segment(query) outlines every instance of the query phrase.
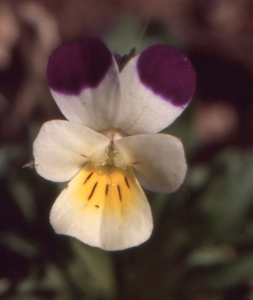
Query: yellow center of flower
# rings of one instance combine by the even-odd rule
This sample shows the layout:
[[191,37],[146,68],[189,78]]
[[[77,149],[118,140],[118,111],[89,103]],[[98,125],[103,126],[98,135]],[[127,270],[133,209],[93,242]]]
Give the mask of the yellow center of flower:
[[127,167],[124,169],[119,168],[109,164],[95,167],[92,162],[88,162],[75,178],[69,183],[68,191],[80,210],[89,210],[95,214],[100,213],[111,214],[115,217],[122,218],[127,216],[128,214],[138,203],[136,195],[140,194],[140,186],[136,179],[133,171],[131,167]]

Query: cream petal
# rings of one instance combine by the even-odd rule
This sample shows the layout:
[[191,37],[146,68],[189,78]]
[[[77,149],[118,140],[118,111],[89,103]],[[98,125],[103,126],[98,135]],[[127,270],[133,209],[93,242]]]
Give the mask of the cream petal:
[[136,179],[132,168],[122,169],[110,166],[104,166],[94,167],[91,163],[87,163],[77,176],[69,183],[67,188],[60,194],[53,206],[51,211],[50,220],[53,227],[57,233],[69,235],[75,237],[85,243],[94,246],[107,250],[119,250],[139,245],[148,239],[152,231],[152,217],[150,207],[144,193],[141,188]]
[[122,95],[119,107],[119,111],[117,121],[115,126],[130,135],[145,133],[155,133],[160,131],[169,125],[179,116],[189,103],[195,90],[196,75],[190,61],[179,51],[167,45],[156,45],[147,49],[137,56],[131,59],[123,69],[120,74],[121,95]]
[[44,178],[54,181],[65,181],[69,180],[78,173],[87,161],[91,160],[93,156],[97,156],[98,154],[103,152],[109,143],[110,140],[104,136],[82,125],[74,124],[67,121],[59,120],[55,120],[44,123],[34,143],[33,149],[36,171]]
[[121,140],[115,141],[115,145],[118,152],[124,161],[135,169],[137,177],[141,185],[151,191],[163,193],[169,193],[177,190],[184,180],[187,168],[183,146],[180,140],[172,136],[164,134],[143,134],[122,138]]
[[96,38],[88,38],[83,41],[63,46],[59,48],[51,55],[48,63],[47,74],[48,81],[52,95],[64,116],[73,123],[82,124],[91,128],[96,131],[101,131],[111,127],[114,120],[118,113],[118,104],[120,97],[119,75],[117,63],[112,55],[103,42]]

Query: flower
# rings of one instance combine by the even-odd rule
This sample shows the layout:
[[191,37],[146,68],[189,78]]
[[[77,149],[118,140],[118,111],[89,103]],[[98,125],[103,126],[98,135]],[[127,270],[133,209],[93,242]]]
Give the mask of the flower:
[[70,180],[69,184],[61,193],[52,207],[50,218],[51,224],[57,233],[73,236],[87,244],[109,250],[120,250],[141,244],[150,237],[153,226],[150,206],[140,185],[154,192],[167,193],[175,191],[183,182],[187,169],[183,147],[180,140],[170,135],[157,133],[173,122],[181,113],[192,98],[195,87],[195,73],[189,60],[177,50],[165,45],[155,45],[129,60],[120,72],[115,58],[109,51],[103,42],[96,38],[89,38],[83,41],[60,47],[50,57],[47,71],[48,81],[52,95],[63,114],[68,120],[55,120],[47,122],[43,125],[34,143],[34,155],[36,171],[43,177],[49,180],[61,182]]

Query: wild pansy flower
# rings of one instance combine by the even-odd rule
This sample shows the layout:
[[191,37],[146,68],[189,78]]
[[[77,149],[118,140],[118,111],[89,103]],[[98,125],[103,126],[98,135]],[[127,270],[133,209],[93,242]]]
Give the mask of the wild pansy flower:
[[129,60],[121,71],[116,60],[101,40],[94,38],[89,38],[81,42],[63,46],[56,50],[50,57],[47,71],[48,81],[52,95],[67,120],[55,120],[47,122],[43,125],[34,143],[34,154],[36,171],[44,178],[57,182],[70,181],[68,185],[61,193],[52,207],[50,218],[51,224],[57,233],[73,236],[87,244],[109,250],[120,250],[140,244],[149,238],[153,227],[151,210],[145,195],[140,185],[149,190],[161,193],[170,193],[178,189],[184,179],[187,169],[183,147],[180,140],[170,135],[157,133],[173,122],[181,113],[192,98],[195,87],[195,73],[189,60],[177,50],[166,45],[155,45]]

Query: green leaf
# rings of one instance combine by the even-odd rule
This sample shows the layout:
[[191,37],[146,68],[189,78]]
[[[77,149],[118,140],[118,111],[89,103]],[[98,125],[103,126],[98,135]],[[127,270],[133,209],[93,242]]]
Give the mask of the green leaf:
[[115,281],[111,257],[109,252],[104,251],[97,248],[93,248],[82,243],[72,238],[71,243],[72,247],[74,256],[69,266],[69,271],[76,285],[79,289],[85,291],[89,295],[96,297],[104,297],[104,299],[110,299],[114,298],[115,294]]
[[225,173],[221,173],[214,178],[203,200],[209,204],[207,208],[211,223],[211,227],[214,235],[220,240],[225,241],[231,241],[240,236],[244,230],[248,214],[253,205],[253,157],[251,156],[244,158],[235,155],[228,160],[229,164],[229,167]]
[[212,287],[219,288],[226,288],[237,285],[238,284],[244,282],[252,276],[253,270],[253,256],[249,254],[249,256],[242,257],[240,258],[236,261],[228,265],[223,267],[221,271],[214,276],[209,279],[209,283]]
[[8,233],[10,234],[1,234],[0,237],[0,244],[2,244],[14,251],[23,255],[24,257],[31,258],[35,257],[37,255],[38,251],[35,247],[35,246],[30,243],[30,242],[19,236],[14,234]]
[[224,264],[230,261],[232,257],[233,256],[229,255],[226,247],[209,246],[209,247],[205,246],[195,250],[189,255],[188,260],[189,265],[195,267],[213,266],[214,265]]

